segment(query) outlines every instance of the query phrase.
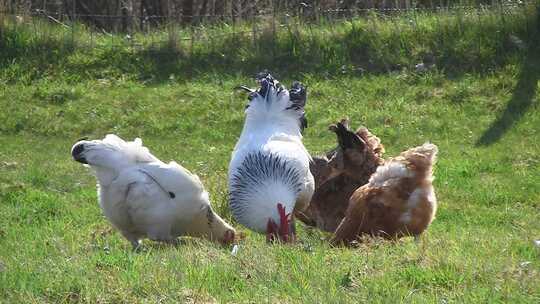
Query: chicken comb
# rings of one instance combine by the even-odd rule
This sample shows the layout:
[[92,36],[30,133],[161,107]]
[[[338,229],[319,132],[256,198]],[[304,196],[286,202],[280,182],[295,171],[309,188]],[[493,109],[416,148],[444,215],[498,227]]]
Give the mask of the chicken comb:
[[279,233],[286,242],[290,231],[289,230],[289,215],[291,214],[287,215],[286,212],[285,207],[280,203],[278,203],[277,206],[278,212],[280,219],[280,226]]

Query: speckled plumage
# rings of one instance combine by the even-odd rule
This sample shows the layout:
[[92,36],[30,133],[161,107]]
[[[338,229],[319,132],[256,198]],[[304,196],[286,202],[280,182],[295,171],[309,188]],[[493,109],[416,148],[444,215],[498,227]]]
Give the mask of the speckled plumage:
[[305,209],[313,193],[314,185],[314,180],[309,170],[310,157],[302,142],[301,130],[306,125],[304,107],[306,100],[305,88],[299,83],[294,83],[290,91],[286,89],[268,74],[260,74],[257,79],[261,87],[256,91],[248,89],[251,93],[246,111],[246,119],[242,133],[234,149],[229,169],[229,202],[233,215],[238,222],[255,231],[264,232],[267,228],[269,218],[278,224],[280,220],[276,204],[282,204],[287,213],[291,213],[294,209]]

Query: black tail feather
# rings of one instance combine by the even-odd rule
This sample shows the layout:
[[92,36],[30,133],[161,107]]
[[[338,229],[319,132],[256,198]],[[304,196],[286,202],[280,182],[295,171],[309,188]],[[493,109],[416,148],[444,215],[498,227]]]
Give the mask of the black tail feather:
[[335,133],[336,133],[339,145],[343,150],[348,149],[357,149],[366,145],[366,144],[358,135],[351,131],[348,127],[348,120],[345,119],[335,125],[331,125],[329,129]]

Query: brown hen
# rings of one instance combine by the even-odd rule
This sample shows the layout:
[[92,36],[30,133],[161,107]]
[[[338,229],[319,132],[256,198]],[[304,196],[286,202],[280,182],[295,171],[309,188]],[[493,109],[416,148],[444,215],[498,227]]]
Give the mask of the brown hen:
[[354,132],[348,128],[348,119],[344,119],[328,128],[337,135],[338,146],[321,157],[315,157],[310,169],[315,179],[315,192],[308,208],[301,214],[297,215],[300,220],[307,224],[328,232],[334,232],[344,217],[351,196],[356,189],[368,182],[369,178],[379,165],[383,163],[382,156],[384,149],[379,139],[363,127]]
[[409,235],[418,236],[430,225],[436,212],[437,204],[432,182],[433,178],[432,172],[438,150],[437,145],[427,143],[421,146],[404,151],[397,157],[386,161],[384,165],[380,166],[370,178],[368,183],[355,191],[351,198],[344,218],[335,232],[331,241],[334,245],[343,244],[348,245],[360,235],[365,234],[387,238],[397,238]]

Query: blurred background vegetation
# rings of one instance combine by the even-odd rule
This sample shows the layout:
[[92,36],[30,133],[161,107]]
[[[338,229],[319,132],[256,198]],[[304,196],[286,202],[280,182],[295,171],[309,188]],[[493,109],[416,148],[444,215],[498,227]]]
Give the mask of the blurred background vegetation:
[[322,76],[377,74],[407,70],[420,71],[436,68],[449,75],[493,70],[510,62],[521,62],[538,40],[538,1],[403,1],[287,1],[283,0],[245,1],[188,1],[172,0],[150,1],[92,1],[70,0],[9,1],[1,0],[0,6],[0,83],[27,83],[46,78],[60,78],[69,82],[85,79],[118,78],[149,82],[159,82],[173,78],[185,79],[209,73],[249,74],[262,69],[271,69],[276,75],[285,74],[292,78],[299,77],[306,73],[316,73]]

